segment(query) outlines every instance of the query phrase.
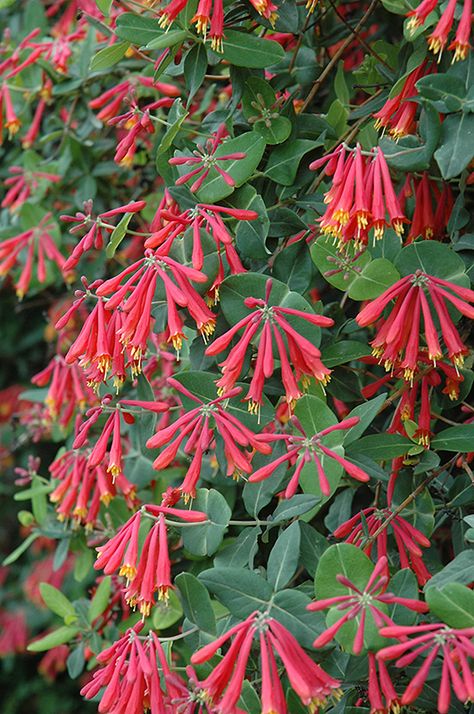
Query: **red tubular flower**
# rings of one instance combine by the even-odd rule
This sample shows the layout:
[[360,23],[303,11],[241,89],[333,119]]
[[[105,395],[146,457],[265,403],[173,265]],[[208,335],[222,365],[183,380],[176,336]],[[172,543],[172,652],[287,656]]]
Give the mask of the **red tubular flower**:
[[375,656],[372,652],[368,652],[369,677],[368,684],[368,697],[371,708],[369,714],[390,714],[390,712],[398,714],[400,710],[400,699],[395,690],[384,662],[381,660],[377,660]]
[[454,15],[457,3],[457,0],[449,0],[445,10],[443,11],[440,19],[435,28],[428,38],[428,45],[435,55],[439,54],[438,61],[441,60],[442,53],[447,44],[448,36],[451,30],[454,20]]
[[[396,659],[395,666],[404,669],[415,661],[421,654],[425,655],[422,665],[407,687],[401,699],[402,707],[414,703],[422,691],[430,670],[437,658],[441,657],[443,663],[439,688],[437,710],[441,714],[449,714],[451,698],[451,687],[458,700],[464,703],[474,700],[474,677],[468,661],[474,657],[474,646],[472,642],[474,635],[474,628],[453,629],[441,622],[409,626],[400,626],[394,625],[382,628],[379,633],[387,637],[400,639],[401,643],[381,649],[376,656],[379,661]],[[409,639],[410,634],[415,636]]]
[[88,405],[92,405],[96,400],[93,392],[87,384],[83,372],[75,365],[68,365],[61,355],[56,355],[49,363],[47,367],[32,377],[31,382],[39,387],[44,387],[49,384],[49,389],[44,401],[49,410],[52,419],[57,420],[61,427],[66,429],[73,417],[76,409],[83,410]]
[[370,477],[361,469],[326,446],[321,440],[330,433],[351,428],[360,421],[358,417],[353,417],[331,426],[308,438],[302,426],[296,417],[292,417],[293,422],[301,435],[275,434],[266,434],[266,440],[270,442],[284,440],[287,448],[287,453],[254,472],[249,478],[249,482],[258,482],[270,477],[277,467],[286,462],[296,467],[284,493],[285,498],[291,498],[296,492],[303,467],[312,461],[315,465],[320,489],[324,496],[330,496],[330,486],[322,465],[322,456],[324,455],[337,461],[351,477],[362,482],[368,482]]
[[326,164],[325,174],[332,177],[332,186],[325,195],[325,202],[329,206],[319,221],[322,233],[333,236],[338,242],[340,247],[349,242],[354,241],[355,247],[361,249],[368,244],[369,231],[373,229],[374,239],[380,239],[383,234],[387,213],[391,225],[398,235],[403,234],[403,223],[407,222],[394,191],[388,167],[382,150],[378,146],[370,152],[362,152],[359,145],[353,151],[341,145],[333,152],[311,163],[309,169],[316,170]]
[[221,255],[225,255],[231,274],[241,273],[245,271],[233,243],[233,238],[224,222],[225,217],[241,221],[256,220],[259,215],[255,211],[203,204],[198,204],[192,209],[187,209],[180,213],[175,205],[170,207],[167,202],[163,202],[163,206],[159,208],[151,225],[152,234],[145,242],[145,248],[155,248],[160,245],[162,250],[169,251],[177,238],[182,237],[191,240],[193,245],[192,258],[192,265],[197,271],[203,268],[204,256],[202,245],[202,231],[211,236],[216,244],[219,262],[219,274],[209,292],[217,302],[219,285],[224,278],[224,269]]
[[[269,279],[266,284],[265,300],[251,297],[245,299],[245,306],[249,309],[256,308],[224,334],[216,339],[206,350],[206,355],[216,355],[226,349],[239,330],[244,328],[244,332],[225,360],[220,363],[224,375],[217,381],[218,388],[224,392],[231,390],[241,373],[245,356],[248,346],[260,328],[258,357],[254,367],[254,373],[246,398],[250,412],[258,413],[263,403],[263,388],[265,380],[273,374],[274,362],[272,338],[275,338],[281,365],[282,378],[287,400],[290,404],[302,394],[297,386],[297,379],[312,377],[324,385],[329,381],[330,370],[325,367],[320,359],[321,353],[310,341],[298,333],[285,318],[297,316],[316,326],[331,326],[334,322],[330,318],[289,308],[268,305],[273,282]],[[287,349],[293,366],[289,365]]]
[[124,313],[124,323],[120,331],[120,342],[130,349],[132,357],[139,363],[146,352],[152,328],[152,303],[159,279],[163,284],[167,301],[169,338],[179,355],[184,335],[182,330],[183,324],[176,307],[186,307],[199,332],[205,340],[215,329],[215,317],[190,282],[205,282],[207,278],[202,272],[190,267],[182,265],[169,256],[167,247],[162,246],[155,251],[146,250],[144,257],[127,268],[118,275],[102,283],[96,290],[98,297],[113,295],[106,303],[106,310],[114,310],[118,308]]
[[228,134],[226,127],[223,123],[211,138],[207,140],[205,147],[198,144],[197,149],[193,152],[193,156],[179,156],[169,159],[168,164],[178,166],[188,166],[193,167],[188,173],[184,174],[177,179],[176,185],[181,185],[195,179],[189,189],[194,193],[199,189],[210,172],[211,168],[215,169],[229,186],[235,186],[235,181],[218,163],[239,160],[246,158],[247,154],[242,152],[236,152],[220,156],[215,156],[216,151],[220,146],[224,144],[224,139]]
[[62,177],[56,174],[38,171],[27,171],[20,166],[14,165],[9,167],[9,173],[13,175],[3,182],[9,189],[1,203],[2,208],[9,208],[12,213],[19,207],[30,197],[31,193],[39,187],[41,181],[53,183],[60,181]]
[[130,509],[136,506],[135,495],[135,486],[128,481],[124,475],[120,473],[114,478],[106,470],[103,465],[89,466],[87,453],[74,449],[65,452],[54,460],[49,468],[52,478],[60,482],[50,495],[50,500],[57,505],[58,520],[63,521],[71,516],[77,524],[81,523],[89,530],[95,525],[101,503],[108,505],[113,498],[120,492],[125,498],[125,502]]
[[82,255],[92,249],[101,250],[104,244],[104,235],[110,235],[115,227],[108,219],[128,213],[137,213],[147,206],[145,201],[134,201],[127,204],[102,213],[95,218],[92,215],[92,201],[86,201],[84,204],[84,212],[77,212],[75,216],[63,215],[60,217],[64,222],[77,224],[69,231],[73,234],[85,231],[84,235],[76,245],[71,254],[65,263],[64,270],[70,270],[76,267]]
[[[149,615],[151,608],[155,604],[154,593],[158,592],[158,599],[166,599],[171,585],[171,565],[168,552],[167,535],[165,517],[178,518],[186,522],[202,522],[207,520],[207,514],[197,511],[180,509],[167,505],[158,506],[151,504],[146,504],[130,518],[106,544],[97,548],[99,555],[94,565],[95,569],[103,569],[105,574],[111,574],[118,570],[120,575],[127,578],[126,601],[134,607],[138,606],[144,617]],[[144,521],[155,520],[142,546],[139,545],[140,529]],[[178,491],[176,502],[182,494]]]
[[146,638],[139,636],[144,624],[139,622],[133,628],[129,628],[121,638],[97,656],[101,668],[95,671],[92,679],[81,690],[81,694],[87,699],[94,698],[105,686],[98,709],[101,714],[114,714],[125,710],[131,714],[141,714],[146,710],[154,714],[162,714],[169,710],[171,695],[174,691],[171,673],[161,644],[155,633],[150,631]]
[[[449,0],[435,28],[428,38],[428,46],[434,53],[439,55],[438,62],[439,62],[448,41],[448,37],[453,25],[457,1]],[[470,41],[472,18],[472,0],[464,0],[462,13],[454,41],[449,46],[450,50],[455,50],[453,61],[462,60],[466,58],[470,48]],[[439,4],[439,0],[423,0],[416,9],[406,13],[410,18],[408,25],[408,30],[414,30],[424,24],[429,14],[434,11]]]
[[[36,227],[27,230],[17,235],[0,242],[0,276],[8,274],[18,262],[20,254],[26,250],[26,259],[18,279],[15,285],[17,295],[20,300],[27,294],[31,282],[35,255],[37,259],[36,276],[40,283],[44,283],[47,277],[46,266],[46,259],[54,263],[62,273],[66,270],[66,263],[65,259],[57,247],[52,235],[55,226],[48,222],[52,215],[47,213]],[[69,278],[66,271],[65,279]]]
[[457,29],[454,41],[449,45],[448,49],[455,50],[453,61],[463,60],[466,59],[471,46],[470,41],[472,21],[472,0],[464,0],[462,15]]
[[[391,520],[389,525],[377,535],[375,543],[377,552],[376,559],[388,556],[387,545],[387,533],[391,531],[395,539],[400,561],[400,568],[408,568],[414,571],[420,585],[424,585],[431,576],[422,559],[423,554],[421,548],[426,548],[430,546],[430,541],[424,534],[412,525],[404,518],[398,514]],[[372,507],[363,510],[338,527],[333,534],[335,538],[340,539],[344,538],[346,543],[350,543],[359,547],[370,556],[373,550],[374,543],[367,542],[363,525],[364,521],[368,537],[373,536],[383,522],[392,516],[392,508],[379,509]]]
[[222,437],[224,452],[227,463],[227,475],[234,476],[243,473],[251,473],[251,462],[254,450],[264,454],[269,454],[271,449],[262,436],[256,435],[236,418],[227,407],[227,401],[241,393],[241,388],[237,387],[225,394],[209,402],[204,402],[192,394],[175,379],[168,377],[168,384],[199,405],[193,409],[189,409],[170,425],[160,429],[145,444],[150,448],[166,447],[155,460],[153,466],[158,470],[165,468],[173,462],[180,447],[184,443],[184,453],[193,456],[185,478],[180,488],[186,500],[195,497],[196,487],[200,475],[204,454],[214,445],[216,432]]
[[[17,116],[14,109],[8,85],[4,82],[0,88],[0,146],[3,141],[3,126],[7,129],[10,140],[18,132],[21,126],[21,121]],[[5,121],[2,126],[2,117],[3,107],[5,112]]]
[[417,103],[411,100],[418,96],[418,92],[415,85],[420,78],[434,71],[426,59],[420,65],[409,73],[406,77],[399,93],[388,99],[380,110],[373,114],[376,128],[388,128],[390,134],[397,140],[412,131],[414,124],[414,120],[417,108]]
[[[376,336],[371,343],[374,355],[384,362],[387,371],[391,370],[396,361],[405,359],[405,370],[413,375],[413,362],[407,358],[411,355],[412,342],[421,332],[420,318],[423,313],[424,332],[429,358],[436,366],[436,361],[443,356],[427,297],[429,296],[439,319],[442,337],[448,352],[448,356],[457,369],[463,362],[468,350],[461,340],[458,332],[447,309],[446,301],[452,304],[462,314],[473,319],[474,309],[469,303],[474,302],[474,291],[430,275],[419,270],[414,274],[405,276],[361,310],[356,319],[357,323],[363,327],[370,325],[379,317],[391,300],[396,300],[388,317],[380,321]],[[412,354],[418,354],[417,347]]]
[[[262,681],[262,710],[267,714],[275,713],[288,714],[275,661],[275,652],[281,661],[292,688],[311,713],[317,712],[319,706],[323,706],[331,694],[336,697],[340,696],[339,682],[328,675],[306,654],[292,634],[276,620],[262,613],[254,612],[244,621],[236,625],[216,640],[200,649],[191,656],[191,663],[200,664],[209,660],[224,645],[233,638],[229,648],[223,658],[206,679],[199,683],[208,702],[214,706],[216,714],[227,714],[234,711],[241,692],[247,664],[255,634],[259,637],[260,646]],[[279,708],[269,709],[270,706]]]
[[335,606],[338,611],[346,611],[345,614],[319,636],[314,643],[314,647],[321,647],[332,641],[342,626],[358,617],[359,621],[352,650],[355,655],[359,654],[363,651],[366,619],[369,613],[377,626],[394,624],[390,617],[375,603],[388,604],[400,604],[416,612],[426,612],[428,608],[427,604],[417,600],[400,597],[386,591],[389,579],[387,575],[388,569],[387,557],[381,556],[378,560],[370,577],[363,591],[362,591],[342,574],[336,576],[337,580],[349,590],[350,594],[338,596],[314,602],[307,606],[307,610],[316,611],[323,610]]

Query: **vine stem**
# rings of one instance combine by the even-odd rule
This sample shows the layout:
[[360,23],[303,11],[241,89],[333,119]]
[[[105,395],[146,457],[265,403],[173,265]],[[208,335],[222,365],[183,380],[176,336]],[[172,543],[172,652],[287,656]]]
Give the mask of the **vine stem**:
[[330,73],[354,38],[359,32],[378,4],[379,0],[372,0],[366,11],[357,24],[351,31],[351,33],[342,44],[332,58],[323,71],[315,81],[309,93],[302,106],[301,112],[303,113],[307,108]]
[[421,494],[428,484],[441,473],[455,463],[455,462],[459,455],[458,453],[448,461],[445,465],[434,471],[417,486],[388,517],[384,520],[373,534],[366,541],[366,546],[372,544],[376,539],[388,526],[394,519],[398,515],[414,501],[417,496]]

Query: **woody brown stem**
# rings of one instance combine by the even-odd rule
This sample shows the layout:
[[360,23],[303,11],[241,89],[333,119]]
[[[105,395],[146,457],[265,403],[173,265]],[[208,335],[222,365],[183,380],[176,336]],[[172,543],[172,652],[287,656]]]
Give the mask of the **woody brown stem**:
[[357,35],[378,4],[379,0],[372,0],[368,8],[355,27],[351,29],[351,33],[342,44],[339,48],[323,71],[315,81],[308,95],[303,104],[301,112],[304,112],[307,108],[343,54],[352,41]]

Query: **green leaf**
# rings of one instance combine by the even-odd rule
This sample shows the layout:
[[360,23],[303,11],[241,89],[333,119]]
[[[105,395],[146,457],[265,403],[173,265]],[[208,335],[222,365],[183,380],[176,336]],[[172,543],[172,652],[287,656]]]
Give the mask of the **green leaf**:
[[345,447],[358,439],[373,421],[379,412],[386,399],[386,392],[362,404],[355,407],[345,418],[350,418],[355,416],[359,417],[360,422],[347,431],[345,434],[343,443]]
[[109,16],[113,0],[95,0],[97,6],[104,16]]
[[201,86],[204,80],[208,64],[206,48],[203,43],[195,43],[186,55],[184,62],[184,75],[188,96],[186,106],[189,107],[196,93]]
[[322,360],[325,365],[330,368],[356,360],[371,354],[370,348],[365,344],[361,342],[353,340],[341,340],[343,341],[333,343],[326,347],[322,351]]
[[90,603],[88,613],[88,619],[90,623],[94,622],[96,618],[100,616],[104,612],[108,605],[111,591],[111,576],[106,576],[101,581],[98,586]]
[[269,555],[267,570],[267,579],[273,586],[275,590],[280,590],[290,581],[297,569],[299,557],[300,539],[300,530],[298,521],[295,521],[284,530],[279,536]]
[[317,142],[306,139],[289,139],[271,152],[265,171],[266,178],[286,186],[292,186],[297,173],[299,165],[303,156],[317,147],[322,145],[322,141]]
[[222,57],[231,64],[238,67],[257,68],[262,68],[266,69],[279,62],[284,58],[285,54],[281,45],[274,41],[256,37],[255,35],[230,29],[226,29]]
[[315,592],[317,599],[324,599],[348,594],[348,589],[335,578],[339,574],[344,575],[360,589],[363,590],[372,573],[374,565],[364,552],[352,544],[341,543],[330,546],[322,555],[315,574]]
[[[217,149],[213,155],[217,159],[222,156],[238,152],[246,153],[246,157],[242,159],[230,159],[220,163],[221,167],[230,175],[235,182],[235,186],[229,186],[215,168],[211,167],[207,178],[197,193],[198,202],[214,204],[231,194],[235,188],[243,185],[254,172],[261,160],[265,147],[265,140],[257,133],[251,130],[235,138],[224,141]],[[189,169],[186,167],[178,167],[181,173],[186,173]]]
[[369,457],[375,461],[386,460],[392,459],[406,454],[414,443],[407,438],[397,434],[383,433],[385,434],[376,434],[363,437],[357,440],[348,451],[349,454],[355,454]]
[[36,641],[29,644],[27,650],[31,652],[40,652],[45,651],[57,646],[68,642],[76,636],[80,632],[78,627],[64,626],[57,629]]
[[[419,600],[419,586],[415,574],[407,567],[396,572],[390,580],[388,588],[389,592],[401,597]],[[398,625],[411,625],[415,623],[418,616],[416,612],[398,603],[390,604],[390,618]]]
[[156,50],[169,48],[183,43],[184,41],[191,34],[186,30],[179,30],[177,29],[164,32],[159,36],[148,42],[145,49],[150,50]]
[[276,96],[275,92],[269,83],[258,77],[252,76],[246,81],[244,93],[242,99],[242,104],[243,112],[245,117],[253,127],[255,131],[262,135],[267,144],[277,144],[281,143],[287,139],[291,133],[292,127],[291,121],[286,117],[280,115],[278,105],[275,106],[276,100]]
[[181,619],[183,615],[183,608],[178,597],[174,591],[170,590],[168,593],[168,599],[162,600],[158,600],[153,609],[153,615],[152,617],[153,627],[159,630],[163,630],[169,628]]
[[324,551],[330,546],[325,537],[318,531],[307,523],[300,521],[301,536],[300,551],[300,560],[312,578],[314,577],[319,560]]
[[356,300],[372,299],[377,297],[400,278],[396,267],[387,258],[377,258],[373,260],[370,252],[366,250],[354,260],[355,253],[350,251],[346,253],[341,253],[333,242],[325,236],[321,236],[314,244],[311,250],[312,258],[325,280],[340,290],[347,291],[350,298]]
[[434,155],[437,162],[443,178],[447,180],[459,175],[468,165],[474,156],[474,114],[470,113],[456,113],[446,117],[442,125],[440,146],[436,151]]
[[125,13],[118,15],[116,23],[116,33],[119,38],[125,40],[134,44],[142,46],[153,40],[158,35],[163,34],[163,29],[161,28],[158,20],[133,13]]
[[133,215],[133,213],[125,213],[120,220],[111,233],[109,241],[106,247],[106,257],[110,259],[114,256],[117,249],[126,235],[127,233],[128,226]]
[[395,261],[396,266],[402,276],[410,275],[419,269],[428,274],[468,288],[470,284],[469,278],[465,273],[465,264],[461,257],[451,248],[447,245],[432,241],[423,240],[412,243],[401,250]]
[[307,606],[311,601],[310,597],[304,593],[294,589],[287,589],[278,591],[274,596],[271,604],[270,615],[276,619],[295,636],[302,646],[307,648],[311,648],[314,641],[325,628],[324,623],[324,617],[321,613],[308,611]]
[[273,513],[273,521],[275,524],[290,520],[296,517],[306,513],[312,509],[318,502],[319,498],[310,494],[297,494],[288,500],[281,501]]
[[63,618],[68,617],[72,617],[77,618],[77,617],[73,603],[70,602],[66,596],[61,593],[58,589],[48,583],[42,582],[39,587],[42,598],[46,606],[53,612]]
[[466,586],[457,582],[445,584],[442,588],[434,587],[427,587],[426,592],[426,600],[430,608],[431,613],[436,617],[440,619],[450,627],[457,628],[463,628],[474,627],[474,592]]
[[469,585],[474,581],[474,550],[470,549],[461,552],[439,572],[434,575],[427,583],[425,587],[425,593],[432,587],[442,588],[446,585],[454,582]]
[[258,525],[254,527],[248,527],[244,528],[237,538],[231,543],[222,549],[214,558],[214,565],[217,567],[250,567],[258,548],[258,538],[262,531]]
[[464,424],[447,428],[436,435],[431,441],[431,448],[435,450],[467,453],[473,451],[474,437],[474,424]]
[[240,619],[246,618],[255,610],[261,610],[266,608],[272,596],[273,590],[269,583],[256,573],[245,569],[224,567],[226,568],[215,568],[201,572],[199,578],[208,590],[213,593],[228,610],[236,617]]
[[216,621],[208,590],[195,576],[190,573],[185,572],[180,574],[175,578],[175,583],[181,594],[184,612],[188,620],[202,630],[211,634],[215,634],[216,630]]
[[222,540],[232,513],[225,499],[217,490],[201,488],[197,490],[196,498],[193,502],[193,509],[206,513],[210,522],[202,525],[198,525],[187,528],[183,528],[183,544],[185,549],[194,555],[202,556],[211,555],[216,552]]
[[80,642],[78,646],[72,650],[67,658],[66,662],[68,674],[70,678],[74,679],[79,676],[82,672],[84,668],[85,662],[85,658],[84,654],[85,650],[85,642]]
[[174,102],[168,114],[168,122],[170,125],[161,139],[157,147],[156,160],[172,146],[174,140],[179,132],[184,121],[188,115],[188,112],[183,107],[181,99],[177,98]]
[[376,258],[362,268],[362,272],[354,278],[349,289],[349,297],[354,300],[361,301],[375,298],[396,282],[400,276],[394,265],[388,260],[384,258]]
[[417,81],[416,87],[420,95],[428,99],[439,112],[448,113],[461,110],[466,93],[466,89],[465,82],[460,78],[449,73],[430,74]]
[[126,41],[122,41],[101,49],[92,59],[90,65],[90,70],[94,72],[97,71],[101,71],[110,68],[119,62],[124,56],[128,48],[130,43]]
[[244,679],[241,694],[238,703],[239,709],[249,714],[260,714],[261,710],[260,698],[248,680]]

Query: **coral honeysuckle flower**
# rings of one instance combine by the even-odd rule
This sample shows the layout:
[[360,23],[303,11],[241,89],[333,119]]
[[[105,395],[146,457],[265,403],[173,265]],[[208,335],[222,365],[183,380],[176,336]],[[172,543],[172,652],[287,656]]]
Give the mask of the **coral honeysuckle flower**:
[[418,105],[416,101],[409,101],[414,99],[419,95],[415,85],[420,78],[428,74],[432,74],[436,71],[428,61],[424,60],[421,64],[409,73],[405,79],[402,87],[398,94],[388,99],[380,110],[374,114],[376,128],[388,128],[389,134],[397,140],[412,132],[416,113]]
[[31,382],[39,387],[44,387],[49,384],[48,392],[44,401],[49,410],[52,419],[57,420],[60,426],[65,429],[73,418],[77,409],[81,410],[97,401],[93,391],[88,385],[83,371],[75,364],[67,364],[64,358],[60,355],[55,355],[44,369],[32,377]]
[[[223,53],[224,27],[224,5],[223,0],[199,0],[196,12],[191,22],[195,23],[197,32],[203,35],[206,40],[207,35],[211,40],[211,49],[219,53]],[[187,5],[189,0],[171,0],[167,6],[160,10],[160,25],[165,28],[170,26]],[[253,6],[259,14],[266,18],[273,24],[277,17],[276,11],[277,7],[269,0],[251,0]]]
[[21,253],[26,249],[26,260],[21,269],[20,275],[15,285],[17,297],[22,300],[30,288],[33,272],[33,262],[37,256],[36,277],[40,283],[45,283],[47,275],[46,259],[54,263],[63,274],[65,279],[69,281],[70,275],[66,267],[66,260],[57,247],[52,235],[55,226],[49,222],[52,214],[47,214],[41,220],[38,225],[10,238],[0,241],[0,276],[6,275],[17,265]]
[[98,516],[101,503],[108,505],[113,498],[119,493],[123,495],[128,508],[136,507],[135,492],[135,487],[122,473],[118,473],[114,479],[111,473],[106,471],[102,462],[92,467],[88,464],[88,454],[77,449],[72,449],[62,454],[53,461],[49,468],[52,478],[60,482],[50,495],[50,501],[56,505],[56,510],[59,520],[63,521],[71,517],[76,524],[82,524],[90,531],[94,526]]
[[366,534],[370,537],[376,532],[382,523],[394,514],[390,507],[380,508],[370,507],[363,510],[336,528],[333,534],[335,538],[340,539],[344,538],[346,542],[358,546],[370,556],[376,544],[377,560],[383,556],[388,558],[387,539],[388,532],[392,532],[395,540],[400,560],[400,567],[413,570],[420,585],[424,585],[431,576],[422,559],[423,554],[421,548],[426,548],[430,546],[430,540],[420,531],[399,514],[393,517],[388,527],[383,529],[377,536],[375,543],[367,541]]
[[[97,548],[99,554],[94,565],[94,569],[103,569],[105,574],[112,574],[119,569],[119,575],[127,577],[127,585],[124,597],[133,607],[137,606],[144,617],[148,616],[155,602],[153,593],[158,593],[158,599],[166,601],[171,583],[171,566],[168,550],[166,517],[176,518],[189,523],[199,523],[207,520],[207,514],[198,511],[181,509],[166,505],[145,504],[128,520],[106,544]],[[142,545],[140,539],[140,530],[143,523],[154,521]],[[182,495],[178,490],[178,498]]]
[[219,286],[224,278],[224,269],[222,254],[224,254],[231,274],[238,274],[246,271],[234,246],[233,238],[224,222],[224,218],[229,218],[241,221],[255,220],[259,217],[257,212],[245,209],[238,209],[221,206],[205,204],[198,204],[193,208],[180,212],[175,205],[169,205],[168,201],[164,200],[158,210],[150,227],[151,235],[145,241],[144,248],[155,248],[159,245],[162,250],[170,250],[175,240],[182,236],[192,240],[192,265],[197,270],[201,270],[204,262],[204,254],[202,244],[202,231],[211,236],[216,245],[219,263],[219,271],[208,293],[217,303],[218,298]]
[[97,657],[100,668],[95,670],[91,680],[79,692],[87,699],[93,699],[103,689],[98,710],[103,714],[125,711],[130,714],[141,714],[146,710],[154,714],[162,714],[169,711],[170,701],[174,693],[171,674],[162,645],[154,632],[150,631],[146,637],[139,635],[145,623],[139,622],[127,630],[122,637],[100,653]]
[[474,701],[474,678],[469,661],[474,658],[474,645],[472,641],[474,634],[474,628],[454,629],[443,623],[430,623],[410,626],[391,625],[381,629],[380,634],[387,637],[401,639],[400,643],[380,649],[376,656],[379,662],[396,659],[395,666],[404,669],[413,663],[422,654],[424,659],[417,673],[413,676],[401,698],[401,706],[407,706],[413,704],[421,693],[430,670],[439,657],[442,661],[441,679],[439,683],[437,710],[440,714],[449,714],[451,699],[451,688],[459,701],[465,704]]
[[110,235],[115,227],[109,223],[108,219],[127,213],[137,213],[147,206],[145,201],[134,201],[124,205],[99,214],[94,218],[92,214],[93,205],[91,200],[84,202],[84,208],[83,212],[77,212],[75,216],[61,215],[60,217],[62,221],[76,224],[70,229],[70,233],[74,234],[79,232],[84,234],[79,241],[68,258],[65,264],[65,269],[69,270],[75,267],[84,253],[92,249],[101,250],[104,244],[104,235]]
[[146,351],[152,328],[152,305],[158,280],[163,283],[167,302],[169,339],[178,353],[182,346],[184,322],[177,309],[185,307],[196,324],[196,328],[205,340],[213,333],[215,326],[215,316],[192,285],[191,281],[201,283],[207,280],[206,274],[191,267],[180,264],[168,255],[168,248],[163,245],[155,251],[147,249],[143,258],[129,266],[116,276],[104,282],[98,287],[96,292],[99,297],[114,295],[107,299],[106,310],[120,309],[124,314],[124,323],[120,331],[120,342],[130,348],[132,356],[139,362]]
[[[441,15],[440,19],[428,38],[428,46],[438,57],[439,62],[448,40],[454,22],[457,0],[449,0]],[[450,44],[448,49],[456,51],[452,61],[463,60],[467,57],[470,48],[470,40],[472,20],[472,0],[464,0],[461,18],[458,25],[454,41]],[[410,17],[408,24],[409,30],[414,30],[424,24],[429,14],[439,6],[439,0],[423,0],[416,9],[409,11],[406,16]]]
[[382,660],[377,660],[374,653],[368,651],[368,667],[369,673],[367,694],[371,709],[369,714],[399,714],[400,710],[400,698],[396,692],[385,664]]
[[324,445],[323,440],[325,436],[335,431],[350,429],[359,422],[359,417],[352,417],[333,425],[310,437],[307,436],[300,422],[296,417],[292,417],[292,422],[300,433],[296,435],[288,434],[266,434],[267,441],[285,441],[287,453],[254,472],[249,478],[249,482],[258,482],[267,478],[283,463],[288,462],[295,466],[295,470],[284,492],[285,498],[291,498],[296,492],[303,467],[310,462],[314,463],[320,489],[324,496],[330,496],[330,485],[321,462],[323,454],[337,461],[351,477],[365,483],[371,479],[363,470],[338,454],[333,450]]
[[[363,152],[358,144],[355,149],[347,149],[342,143],[335,151],[311,163],[309,169],[316,170],[325,165],[325,174],[332,177],[332,186],[325,195],[325,203],[329,205],[323,216],[318,220],[323,234],[329,235],[338,241],[340,247],[353,240],[356,248],[364,248],[368,243],[369,231],[373,229],[374,240],[382,238],[385,226],[391,225],[398,235],[403,234],[403,223],[407,222],[399,203],[393,187],[387,163],[380,147],[376,147],[369,152]],[[388,214],[389,222],[385,219]]]
[[260,652],[262,683],[262,711],[268,714],[275,712],[279,714],[287,714],[284,694],[275,659],[275,654],[279,657],[292,688],[311,713],[315,714],[320,706],[324,705],[329,696],[340,697],[339,682],[331,677],[307,655],[292,634],[276,620],[264,613],[254,612],[244,621],[234,626],[216,640],[198,650],[191,657],[192,664],[202,664],[212,658],[221,647],[231,640],[230,647],[219,663],[200,685],[206,700],[212,703],[216,714],[227,714],[234,711],[240,695],[252,646],[258,643],[260,647]]
[[[442,351],[431,312],[433,308],[439,320],[442,338],[448,351],[448,356],[456,368],[461,367],[468,349],[463,343],[448,311],[446,302],[451,303],[461,314],[474,319],[474,308],[469,303],[474,302],[474,291],[425,273],[418,269],[416,273],[403,277],[360,311],[356,319],[357,323],[364,327],[374,323],[391,301],[396,300],[389,315],[378,324],[376,337],[371,342],[374,356],[378,357],[388,372],[399,359],[407,375],[412,375],[417,366],[421,328],[421,313],[424,321],[424,334],[428,350],[429,359],[435,364],[442,356]],[[429,296],[433,307],[428,303]]]
[[215,155],[217,148],[224,144],[224,140],[228,133],[223,123],[208,141],[207,139],[205,146],[198,145],[192,156],[182,156],[171,158],[167,161],[170,165],[179,166],[188,166],[193,167],[189,172],[179,177],[176,181],[176,185],[181,185],[195,179],[189,188],[192,193],[197,192],[207,177],[211,169],[214,168],[229,186],[234,186],[236,181],[218,164],[234,160],[240,160],[246,158],[247,154],[243,152],[236,152],[217,157]]
[[[9,139],[11,139],[20,129],[21,125],[21,121],[16,114],[12,101],[10,91],[8,85],[5,81],[0,87],[0,146],[3,141],[3,127],[7,130]],[[5,114],[5,121],[2,125],[2,117],[3,107]]]
[[346,611],[338,620],[320,635],[316,639],[313,646],[317,648],[328,644],[345,624],[359,617],[358,625],[352,648],[354,654],[360,654],[364,646],[365,625],[369,613],[377,626],[390,625],[394,624],[391,618],[376,604],[400,604],[416,612],[425,612],[429,610],[427,604],[418,600],[396,596],[390,592],[386,592],[389,580],[387,575],[388,569],[387,557],[381,556],[378,560],[363,592],[344,575],[340,574],[336,576],[337,581],[351,591],[346,595],[341,595],[313,602],[306,607],[310,611],[320,611],[334,606],[341,612]]
[[117,117],[117,113],[123,103],[130,101],[131,97],[135,102],[136,98],[135,92],[138,86],[145,87],[165,95],[163,99],[152,103],[155,108],[171,106],[173,99],[181,95],[180,89],[174,85],[160,81],[154,82],[152,77],[148,77],[139,75],[134,75],[131,79],[127,79],[110,88],[88,103],[93,110],[100,109],[96,117],[102,121],[106,122]]
[[198,405],[193,409],[189,409],[170,425],[161,429],[147,441],[147,447],[152,448],[166,447],[155,460],[153,464],[154,468],[159,470],[168,467],[174,460],[181,445],[185,442],[184,454],[193,454],[192,460],[180,489],[186,499],[195,497],[197,483],[201,472],[204,454],[214,445],[216,432],[221,436],[227,464],[227,475],[234,476],[243,473],[251,473],[252,469],[251,462],[254,450],[267,455],[271,452],[271,448],[266,442],[268,437],[256,435],[239,421],[227,408],[227,402],[230,398],[235,397],[242,391],[240,387],[236,387],[225,394],[209,402],[204,402],[190,392],[174,378],[168,378],[167,383]]
[[223,375],[216,383],[222,392],[226,392],[233,388],[242,371],[245,355],[252,340],[260,329],[258,352],[248,393],[245,398],[248,402],[249,412],[258,413],[263,403],[263,389],[265,380],[271,377],[275,369],[273,347],[274,339],[281,366],[282,380],[288,404],[303,396],[297,384],[297,379],[312,377],[324,385],[329,381],[330,372],[320,360],[321,353],[309,340],[298,333],[287,320],[286,316],[297,316],[316,326],[327,327],[333,325],[333,320],[324,316],[290,308],[268,305],[272,288],[272,279],[266,282],[265,299],[249,297],[244,299],[244,304],[251,312],[225,333],[213,341],[206,350],[206,355],[217,355],[228,347],[241,328],[244,332],[225,360],[221,364]]
[[448,183],[443,182],[442,191],[438,189],[437,182],[429,178],[428,172],[423,172],[421,179],[417,179],[409,174],[399,195],[400,203],[403,207],[408,196],[414,195],[415,200],[414,210],[411,225],[405,243],[410,243],[420,236],[426,239],[440,239],[444,237],[454,204],[454,199],[452,191]]
[[14,165],[9,167],[9,173],[13,175],[4,181],[4,185],[9,188],[4,198],[1,203],[2,208],[9,208],[12,213],[23,204],[39,186],[41,180],[52,183],[56,183],[62,179],[61,175],[39,171],[28,171],[20,166]]

